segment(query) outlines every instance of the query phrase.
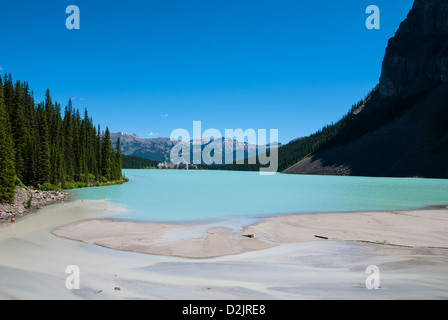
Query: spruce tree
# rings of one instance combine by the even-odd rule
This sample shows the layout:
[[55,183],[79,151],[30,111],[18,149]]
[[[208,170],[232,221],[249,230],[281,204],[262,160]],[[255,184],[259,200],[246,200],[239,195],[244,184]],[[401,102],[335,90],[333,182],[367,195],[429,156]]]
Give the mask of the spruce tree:
[[65,174],[64,180],[74,181],[75,166],[74,141],[73,135],[74,133],[73,108],[71,99],[70,98],[68,104],[65,109],[65,113],[63,123],[64,137],[63,139],[64,145],[63,149]]
[[14,165],[13,143],[9,120],[9,116],[4,102],[3,87],[2,81],[0,76],[0,203],[14,203],[15,197],[15,180],[14,176],[15,172]]
[[102,155],[101,157],[102,151],[102,140],[101,129],[100,125],[98,125],[96,143],[96,148],[97,168],[97,177],[96,177],[98,181],[101,181],[102,171]]
[[117,168],[116,176],[116,180],[118,180],[122,178],[122,153],[121,140],[118,136],[116,146],[116,152],[117,164],[116,168]]
[[63,153],[62,155],[63,149],[62,120],[61,117],[61,108],[59,103],[55,102],[54,106],[53,115],[52,127],[50,131],[50,134],[52,138],[51,153],[51,183],[56,185],[60,182],[63,182]]
[[76,163],[75,166],[75,177],[77,181],[81,181],[81,176],[84,172],[84,156],[85,154],[83,150],[82,123],[80,115],[79,110],[75,110],[73,115],[74,127],[73,135],[74,145],[74,154]]
[[14,88],[12,80],[11,74],[7,75],[8,74],[5,74],[4,83],[4,101],[9,117],[11,117],[12,111],[13,100],[14,92]]
[[14,87],[11,75],[5,75],[4,86],[0,76],[1,95],[0,105],[0,202],[13,202],[15,192],[15,175],[25,184],[31,186],[38,186],[48,182],[57,185],[63,185],[67,182],[84,182],[89,184],[95,180],[116,180],[121,178],[121,143],[117,141],[117,150],[112,150],[109,128],[102,134],[99,126],[95,127],[86,109],[82,119],[79,110],[73,108],[71,99],[62,117],[60,104],[52,101],[49,90],[47,89],[44,101],[36,106],[34,99],[27,82],[17,81]]
[[22,182],[28,185],[33,185],[35,182],[35,168],[37,157],[37,152],[35,148],[35,127],[36,115],[33,94],[29,89],[28,83],[24,81],[23,86],[23,101],[25,108],[25,121],[26,125],[23,156],[24,160],[23,177]]
[[112,178],[112,161],[111,157],[112,155],[112,149],[110,133],[108,128],[106,128],[106,131],[102,139],[102,150],[101,154],[102,162],[102,174],[107,180],[111,180]]
[[38,159],[36,171],[36,181],[39,186],[45,183],[50,181],[51,167],[50,139],[49,135],[49,131],[47,122],[47,118],[44,111],[42,106],[38,108],[39,118],[39,140]]
[[26,152],[26,142],[28,138],[27,133],[27,124],[23,94],[22,86],[20,82],[21,81],[17,81],[15,87],[12,104],[12,110],[11,119],[12,131],[15,149],[15,161],[16,173],[19,179],[23,181],[24,177]]

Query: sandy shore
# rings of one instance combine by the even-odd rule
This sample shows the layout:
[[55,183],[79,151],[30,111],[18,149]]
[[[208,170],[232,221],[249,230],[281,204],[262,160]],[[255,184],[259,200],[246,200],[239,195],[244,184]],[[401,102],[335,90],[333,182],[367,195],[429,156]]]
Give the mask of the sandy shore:
[[[202,225],[144,224],[107,220],[127,215],[127,209],[104,201],[84,201],[80,200],[54,204],[43,208],[15,223],[0,226],[0,299],[63,299],[112,300],[116,299],[239,300],[355,299],[448,299],[448,250],[425,247],[406,247],[351,241],[334,241],[338,239],[354,240],[353,234],[373,236],[369,240],[420,245],[441,246],[446,245],[446,210],[413,211],[400,213],[371,213],[312,215],[298,215],[271,217],[243,229],[227,224]],[[366,268],[370,265],[377,265],[381,272],[381,290],[366,289]],[[69,290],[66,286],[66,268],[70,265],[79,266],[81,286],[80,290]],[[75,233],[87,242],[75,241],[55,236],[52,232],[73,236]],[[399,224],[412,222],[422,228],[418,235],[408,226]],[[119,251],[92,244],[100,242],[122,247]],[[156,254],[146,254],[121,250],[148,251]],[[396,230],[395,238],[387,236],[390,230]],[[245,238],[241,234],[253,233],[255,238]],[[315,238],[315,234],[332,238],[326,240]],[[344,232],[350,225],[355,227],[348,235]],[[181,256],[192,256],[203,259],[188,259]],[[356,223],[364,225],[364,233]],[[122,232],[129,238],[123,242]],[[304,227],[305,219],[311,228]],[[405,236],[403,241],[398,233]]]
[[[393,246],[448,249],[448,208],[410,211],[334,213],[316,214],[303,214],[269,217],[251,226],[246,226],[241,234],[236,234],[231,228],[203,226],[203,233],[198,235],[192,230],[199,225],[183,224],[145,223],[105,220],[93,220],[81,221],[54,229],[52,233],[58,236],[119,250],[149,254],[193,258],[209,258],[243,253],[250,251],[261,250],[287,243],[318,241],[346,241],[365,242]],[[178,237],[181,233],[185,237]]]

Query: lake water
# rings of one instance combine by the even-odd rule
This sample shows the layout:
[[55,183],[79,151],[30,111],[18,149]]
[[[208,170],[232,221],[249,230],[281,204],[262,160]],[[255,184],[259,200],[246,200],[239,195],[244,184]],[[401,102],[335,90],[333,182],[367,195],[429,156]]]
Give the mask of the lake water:
[[109,199],[111,202],[126,206],[129,210],[114,219],[160,222],[197,222],[239,219],[253,219],[271,215],[324,212],[392,210],[413,209],[436,205],[448,205],[448,180],[399,178],[380,178],[325,176],[288,175],[278,174],[271,176],[262,176],[257,172],[161,170],[124,170],[125,176],[129,178],[130,182],[122,185],[96,188],[90,188],[73,190],[75,199]]

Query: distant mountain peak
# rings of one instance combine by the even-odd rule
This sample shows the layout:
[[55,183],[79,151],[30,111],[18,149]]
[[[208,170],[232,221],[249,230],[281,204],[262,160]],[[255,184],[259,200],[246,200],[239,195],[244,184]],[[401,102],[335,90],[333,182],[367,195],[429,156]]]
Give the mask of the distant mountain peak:
[[[114,146],[115,146],[117,138],[120,138],[121,142],[122,151],[124,155],[133,156],[159,161],[169,161],[171,150],[176,144],[181,143],[190,144],[191,148],[198,146],[203,147],[215,141],[215,139],[206,137],[195,139],[185,142],[178,140],[164,137],[148,138],[143,139],[134,134],[130,134],[122,132],[115,133],[111,133],[111,139]],[[253,156],[257,154],[259,146],[229,138],[221,137],[223,138],[219,139],[222,143],[222,150],[229,151],[224,149],[226,147],[230,145],[232,146],[232,151],[244,150],[244,156]],[[276,145],[274,143],[263,146],[269,149],[271,145]]]

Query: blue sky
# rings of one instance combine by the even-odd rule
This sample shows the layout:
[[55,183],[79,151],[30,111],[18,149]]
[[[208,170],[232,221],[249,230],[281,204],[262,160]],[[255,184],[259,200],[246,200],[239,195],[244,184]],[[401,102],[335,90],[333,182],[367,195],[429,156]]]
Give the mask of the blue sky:
[[[15,80],[28,80],[38,102],[43,99],[46,88],[50,88],[53,99],[65,106],[71,96],[77,109],[87,108],[95,123],[109,127],[112,132],[125,131],[146,138],[158,136],[168,137],[176,127],[192,131],[192,121],[202,121],[202,129],[216,128],[224,133],[224,129],[279,129],[279,142],[286,143],[295,138],[311,134],[325,125],[336,121],[356,102],[377,84],[388,39],[392,37],[412,6],[413,0],[342,0],[338,1],[262,0],[131,0],[124,1],[82,0],[33,1],[2,2],[0,14],[0,73],[11,72]],[[381,9],[381,30],[369,30],[365,27],[366,7],[373,4]],[[80,10],[81,30],[67,30],[65,8],[76,4]]]

